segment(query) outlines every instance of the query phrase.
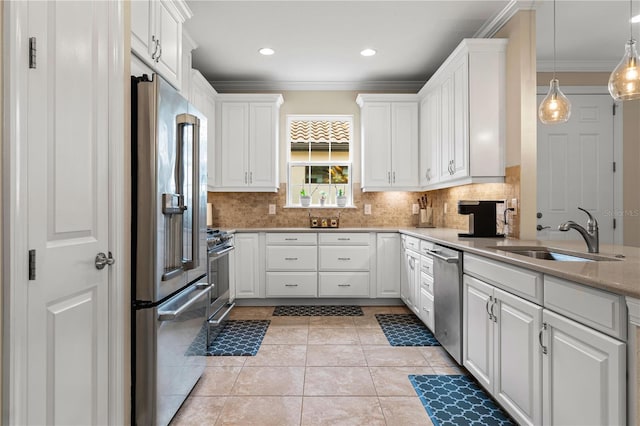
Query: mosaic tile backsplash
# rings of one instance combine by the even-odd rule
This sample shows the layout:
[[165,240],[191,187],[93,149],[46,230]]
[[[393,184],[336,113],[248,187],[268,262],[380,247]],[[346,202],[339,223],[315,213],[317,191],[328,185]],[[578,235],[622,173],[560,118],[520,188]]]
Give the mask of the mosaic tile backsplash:
[[[422,195],[426,195],[434,211],[434,224],[438,227],[454,228],[463,230],[468,229],[468,217],[457,214],[457,201],[462,199],[481,200],[520,198],[520,166],[514,166],[506,169],[505,183],[493,184],[476,184],[425,192],[363,192],[354,184],[354,203],[357,208],[333,209],[310,209],[312,215],[327,217],[340,215],[340,227],[375,227],[379,226],[410,227],[417,226],[419,216],[412,214],[412,207]],[[213,225],[219,227],[226,228],[309,227],[309,209],[297,208],[284,208],[286,201],[286,187],[283,182],[278,193],[224,192],[208,192],[208,202],[213,204]],[[509,215],[511,232],[509,236],[517,238],[519,234],[519,223],[518,216]],[[268,215],[268,204],[276,204],[276,215]],[[371,204],[372,215],[364,215],[364,204]],[[444,203],[447,203],[447,214],[444,214]]]

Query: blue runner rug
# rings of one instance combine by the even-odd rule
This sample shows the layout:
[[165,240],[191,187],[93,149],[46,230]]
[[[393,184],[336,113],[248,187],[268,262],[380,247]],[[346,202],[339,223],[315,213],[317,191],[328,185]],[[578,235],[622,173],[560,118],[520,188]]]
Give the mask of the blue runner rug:
[[518,425],[470,378],[463,375],[408,375],[409,379],[427,412],[435,426],[483,426],[492,425],[507,426]]
[[205,348],[206,342],[206,333],[209,328],[207,324],[205,324],[186,352],[186,356],[255,356],[260,348],[262,341],[270,323],[270,320],[229,320],[223,326],[208,348]]
[[431,332],[418,317],[412,314],[376,314],[375,316],[383,331],[387,339],[392,346],[440,346],[440,344]]
[[273,313],[273,316],[363,316],[363,312],[360,306],[340,305],[304,305],[300,306],[276,306]]

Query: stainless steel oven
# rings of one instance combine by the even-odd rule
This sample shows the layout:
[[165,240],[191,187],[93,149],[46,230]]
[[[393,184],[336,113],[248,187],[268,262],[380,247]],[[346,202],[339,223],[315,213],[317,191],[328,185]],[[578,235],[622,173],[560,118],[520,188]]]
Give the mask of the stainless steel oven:
[[230,270],[229,254],[234,250],[233,239],[233,235],[227,233],[223,231],[212,230],[208,230],[208,275],[209,283],[212,287],[210,295],[210,302],[208,322],[209,326],[209,332],[207,338],[207,347],[209,346],[210,340],[218,334],[222,325],[228,316],[235,304],[230,302]]

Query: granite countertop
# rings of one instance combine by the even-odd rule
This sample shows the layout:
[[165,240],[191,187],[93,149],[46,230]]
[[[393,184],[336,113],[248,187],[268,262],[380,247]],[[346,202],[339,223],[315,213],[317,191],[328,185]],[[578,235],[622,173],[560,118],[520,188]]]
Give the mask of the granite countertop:
[[517,266],[562,278],[619,294],[640,299],[640,248],[617,245],[601,245],[599,255],[614,259],[621,259],[616,256],[624,256],[621,260],[582,262],[565,262],[531,258],[490,247],[501,246],[545,246],[588,255],[585,241],[559,241],[521,240],[506,238],[458,238],[459,229],[443,228],[359,227],[357,228],[249,228],[230,230],[232,232],[396,232],[424,239],[453,248]]

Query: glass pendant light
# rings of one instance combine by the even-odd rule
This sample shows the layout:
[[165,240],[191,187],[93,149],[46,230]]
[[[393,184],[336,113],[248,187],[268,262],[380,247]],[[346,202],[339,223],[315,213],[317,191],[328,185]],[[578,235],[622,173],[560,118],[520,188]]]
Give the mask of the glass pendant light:
[[640,73],[638,67],[639,58],[636,48],[636,41],[633,37],[632,32],[632,23],[631,19],[632,13],[632,0],[630,0],[630,37],[625,46],[625,54],[621,61],[614,70],[610,77],[608,87],[610,93],[614,100],[620,100],[624,101],[638,99],[640,98]]
[[554,53],[553,77],[550,82],[549,90],[546,96],[541,103],[538,110],[538,114],[540,121],[544,124],[564,123],[569,120],[571,113],[571,105],[568,99],[562,92],[559,87],[559,81],[556,77],[556,1],[554,0],[553,5],[554,9],[553,14],[553,41],[554,45],[553,49]]

